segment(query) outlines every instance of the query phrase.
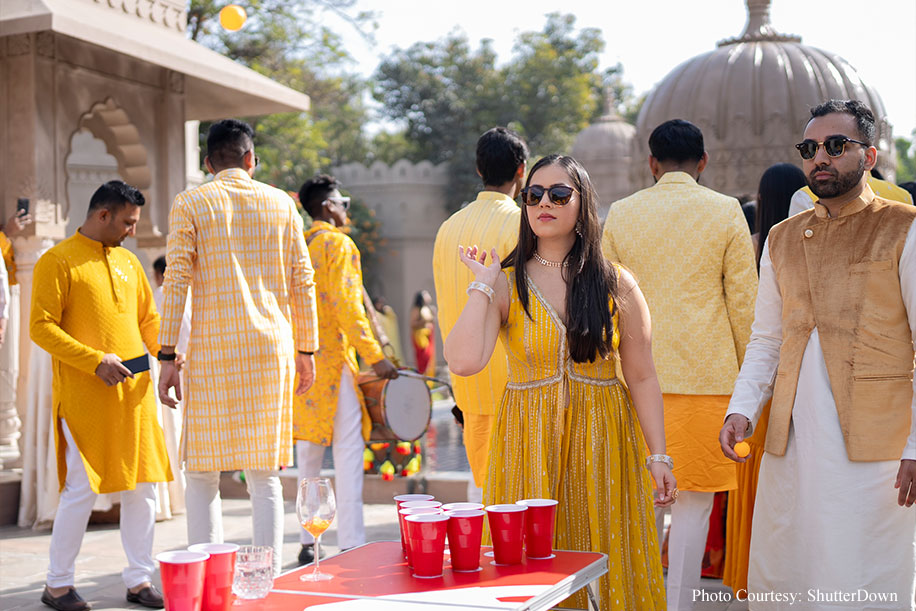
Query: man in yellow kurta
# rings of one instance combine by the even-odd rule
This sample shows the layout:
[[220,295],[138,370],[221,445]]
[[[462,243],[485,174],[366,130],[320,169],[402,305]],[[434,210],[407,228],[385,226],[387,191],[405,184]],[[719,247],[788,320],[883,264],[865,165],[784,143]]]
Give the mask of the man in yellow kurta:
[[159,397],[164,404],[175,405],[170,389],[181,399],[181,381],[173,362],[190,285],[193,317],[184,387],[186,391],[182,440],[185,473],[188,539],[192,543],[223,541],[219,485],[220,471],[244,470],[252,504],[253,544],[273,547],[274,574],[280,573],[283,535],[283,500],[278,468],[292,463],[292,409],[295,374],[301,377],[295,392],[304,392],[313,381],[314,353],[318,347],[313,273],[304,239],[302,221],[291,198],[285,192],[252,179],[257,163],[251,126],[231,118],[214,123],[208,132],[206,165],[215,178],[211,182],[177,195],[170,213],[162,316]]
[[[355,347],[362,359],[371,365],[376,375],[383,378],[397,378],[397,369],[385,357],[371,330],[364,307],[360,254],[353,240],[340,229],[348,224],[349,199],[341,195],[337,180],[325,174],[305,182],[299,192],[300,202],[314,221],[306,234],[310,258],[314,266],[318,308],[320,350],[316,354],[316,383],[303,396],[295,398],[294,417],[294,435],[297,440],[297,461],[300,479],[318,476],[326,447],[332,444],[335,474],[335,492],[337,503],[337,539],[339,548],[346,549],[364,544],[366,540],[362,508],[364,438],[368,438],[371,423],[362,405],[362,395],[356,387],[355,375],[358,369],[351,347]],[[314,558],[313,537],[301,529],[299,564],[311,563]]]
[[[474,277],[457,256],[458,246],[478,245],[485,249],[495,248],[502,260],[518,243],[520,211],[514,200],[524,181],[528,149],[522,138],[505,128],[497,127],[487,131],[478,139],[476,157],[477,172],[485,185],[476,200],[454,214],[440,226],[434,243],[433,268],[440,330],[444,341],[456,322],[468,298],[467,287]],[[478,374],[467,377],[452,376],[452,388],[456,402],[463,413],[464,422],[463,433],[464,443],[473,478],[468,487],[469,500],[480,501],[488,467],[488,449],[491,418],[495,415],[506,384],[507,374],[506,353],[499,341],[487,367]]]
[[[612,204],[604,227],[603,248],[606,258],[626,265],[639,281],[652,314],[653,354],[664,398],[665,428],[668,455],[672,456],[680,494],[672,509],[668,548],[667,601],[669,610],[692,609],[694,588],[698,585],[714,493],[737,488],[736,468],[718,449],[717,437],[750,335],[757,281],[754,252],[747,224],[737,200],[697,184],[707,162],[702,133],[695,125],[683,120],[670,120],[655,128],[649,139],[649,165],[657,184]],[[664,512],[657,511],[657,524],[661,539]]]
[[121,492],[120,522],[122,543],[129,563],[122,575],[128,589],[127,601],[161,609],[163,597],[150,585],[155,566],[151,557],[155,516],[155,483],[172,480],[163,434],[157,420],[152,380],[148,371],[134,374],[120,362],[158,352],[159,319],[145,273],[135,255],[118,245],[133,232],[145,200],[138,190],[120,181],[111,181],[101,186],[91,198],[88,217],[77,233],[50,249],[35,264],[30,326],[31,339],[53,357],[53,417],[61,495],[51,537],[49,571],[41,601],[52,608],[71,611],[90,608],[74,589],[75,562],[95,499],[98,493]]

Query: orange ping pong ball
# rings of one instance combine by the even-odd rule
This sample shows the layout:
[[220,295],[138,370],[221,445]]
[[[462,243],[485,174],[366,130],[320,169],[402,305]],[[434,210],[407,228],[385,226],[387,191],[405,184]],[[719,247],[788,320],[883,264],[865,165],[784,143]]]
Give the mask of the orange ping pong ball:
[[247,15],[244,8],[236,4],[228,4],[221,9],[219,15],[219,21],[223,28],[229,31],[238,31],[244,24],[247,19]]
[[738,457],[743,458],[749,455],[750,451],[750,445],[746,442],[742,441],[735,444],[733,448]]

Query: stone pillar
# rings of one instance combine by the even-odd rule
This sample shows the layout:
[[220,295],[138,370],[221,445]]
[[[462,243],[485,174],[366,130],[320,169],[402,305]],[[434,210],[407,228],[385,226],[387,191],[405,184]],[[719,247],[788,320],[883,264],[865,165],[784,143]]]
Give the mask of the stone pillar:
[[200,145],[199,138],[200,120],[185,121],[185,172],[186,188],[190,189],[202,185],[207,179],[206,174],[202,171],[200,163]]
[[[37,374],[32,368],[32,354],[34,345],[29,337],[29,320],[33,282],[33,272],[35,264],[41,256],[59,240],[64,237],[65,225],[63,221],[52,223],[42,223],[36,214],[36,223],[28,227],[27,233],[13,239],[14,252],[17,268],[17,278],[20,290],[20,299],[19,370],[16,395],[16,410],[21,423],[27,422],[29,380]],[[26,439],[17,435],[19,444],[20,456],[24,456]],[[40,207],[59,208],[56,204],[41,200]],[[43,358],[42,366],[50,366]],[[59,219],[59,214],[53,215]]]
[[12,240],[19,284],[19,337],[9,335],[6,341],[19,343],[18,374],[14,399],[19,426],[16,431],[11,430],[16,424],[8,405],[2,405],[6,438],[18,437],[19,451],[24,447],[24,439],[20,434],[25,418],[27,402],[26,384],[29,377],[29,360],[32,346],[28,332],[33,266],[38,257],[57,240],[62,238],[65,230],[61,207],[57,204],[62,198],[55,179],[58,163],[56,155],[58,140],[55,87],[56,39],[51,31],[0,37],[0,72],[6,85],[0,84],[0,119],[5,129],[0,130],[0,181],[0,215],[7,219],[15,208],[17,197],[28,197],[31,201],[31,212],[35,222]]

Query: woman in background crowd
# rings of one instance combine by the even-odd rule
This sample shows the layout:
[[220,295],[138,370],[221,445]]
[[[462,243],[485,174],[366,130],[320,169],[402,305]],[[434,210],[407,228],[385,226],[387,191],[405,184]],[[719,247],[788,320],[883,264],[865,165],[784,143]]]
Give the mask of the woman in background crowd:
[[422,374],[433,377],[435,376],[435,326],[434,322],[436,317],[435,306],[432,305],[432,298],[428,291],[422,290],[416,294],[413,305],[410,311],[411,338],[415,354],[417,370]]

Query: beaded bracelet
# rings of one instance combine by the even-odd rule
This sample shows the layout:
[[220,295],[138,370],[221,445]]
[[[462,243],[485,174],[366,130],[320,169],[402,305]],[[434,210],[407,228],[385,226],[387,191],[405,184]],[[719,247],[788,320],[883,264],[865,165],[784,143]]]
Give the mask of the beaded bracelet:
[[673,469],[673,459],[669,455],[663,454],[652,454],[647,457],[646,462],[647,469],[651,463],[660,462],[664,463],[671,469]]
[[476,281],[472,281],[469,285],[467,289],[468,296],[474,290],[480,291],[486,295],[488,299],[490,304],[492,304],[494,300],[495,292],[492,287],[482,282]]

